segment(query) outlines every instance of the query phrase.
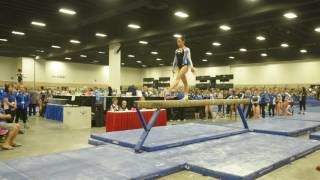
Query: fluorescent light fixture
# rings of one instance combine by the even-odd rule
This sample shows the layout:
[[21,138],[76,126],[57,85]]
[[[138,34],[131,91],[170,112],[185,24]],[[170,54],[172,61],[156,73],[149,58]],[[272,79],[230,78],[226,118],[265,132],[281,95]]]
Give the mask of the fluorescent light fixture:
[[320,27],[316,27],[314,30],[314,31],[319,32],[320,32]]
[[98,37],[104,37],[102,38],[107,37],[107,35],[103,33],[96,33],[95,36]]
[[56,49],[60,49],[61,47],[56,45],[52,45],[51,47]]
[[32,21],[31,24],[37,26],[44,27],[47,25],[45,23],[34,21]]
[[69,15],[74,15],[77,13],[75,11],[71,9],[61,8],[59,10],[60,14],[61,13]]
[[163,66],[165,64],[159,64],[159,66]]
[[235,57],[231,56],[227,57],[230,59],[235,59]]
[[139,25],[133,24],[129,24],[128,27],[134,29],[140,29],[141,27]]
[[158,58],[155,59],[158,61],[162,61],[164,59]]
[[142,67],[148,67],[146,65],[142,65]]
[[263,36],[258,36],[255,38],[259,41],[265,41],[267,39]]
[[288,12],[283,15],[283,16],[288,19],[294,19],[298,17],[297,14],[296,14],[292,12]]
[[206,55],[210,56],[214,54],[211,52],[206,52]]
[[289,44],[285,43],[283,43],[282,42],[281,47],[285,48],[289,47]]
[[121,63],[121,65],[125,65],[125,63]]
[[78,40],[70,40],[70,43],[75,44],[79,44],[82,43]]
[[9,39],[0,39],[0,41],[5,42],[9,41],[7,40]]
[[131,58],[135,58],[135,55],[133,55],[129,54],[128,57]]
[[35,59],[38,60],[40,59],[40,56],[35,56]]
[[153,55],[157,55],[160,54],[156,51],[152,51],[151,54]]
[[73,59],[69,57],[65,57],[65,60],[71,60]]
[[240,48],[239,51],[242,52],[246,52],[248,50],[244,48]]
[[183,36],[180,34],[174,34],[173,37],[176,38],[181,38]]
[[135,61],[140,64],[141,63],[143,62],[141,61]]
[[140,44],[145,44],[145,45],[149,43],[146,41],[139,41]]
[[21,35],[22,36],[26,34],[24,32],[16,31],[12,31],[12,34],[17,35]]
[[186,18],[190,16],[186,13],[181,11],[177,11],[176,13],[175,11],[175,16],[182,18]]
[[231,27],[227,25],[221,25],[219,28],[224,31],[228,31],[231,30]]
[[205,62],[209,61],[206,59],[201,60],[204,62]]
[[102,51],[98,51],[99,54],[104,54],[106,53]]
[[82,55],[84,54],[80,55],[81,58],[87,58],[87,55]]
[[36,52],[44,53],[46,51],[42,50],[36,50]]
[[212,45],[217,47],[222,45],[220,44],[222,43],[217,42],[213,42]]
[[305,49],[302,49],[301,48],[300,53],[306,53],[309,52]]
[[269,55],[266,53],[261,53],[262,58],[263,57],[267,57]]
[[97,60],[93,60],[95,61],[92,61],[92,63],[96,63],[101,62]]

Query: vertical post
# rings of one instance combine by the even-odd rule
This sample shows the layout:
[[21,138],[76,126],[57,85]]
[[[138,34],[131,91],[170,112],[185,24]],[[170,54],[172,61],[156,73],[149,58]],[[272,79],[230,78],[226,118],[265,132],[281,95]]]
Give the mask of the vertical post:
[[143,127],[146,132],[147,130],[147,126],[144,118],[140,110],[138,108],[137,111],[138,117],[140,121],[141,122]]
[[117,90],[117,95],[119,91],[120,93],[121,77],[121,49],[120,51],[121,45],[118,43],[114,43],[116,44],[110,44],[109,47],[109,75],[108,77],[110,86],[115,90]]
[[134,149],[136,153],[141,153],[142,151],[141,149],[149,133],[156,122],[160,114],[160,109],[158,108],[153,114],[146,128],[148,128],[144,131],[143,132],[141,136],[140,136],[139,140]]
[[245,129],[249,129],[246,118],[245,117],[242,109],[240,105],[238,103],[237,107],[239,114]]

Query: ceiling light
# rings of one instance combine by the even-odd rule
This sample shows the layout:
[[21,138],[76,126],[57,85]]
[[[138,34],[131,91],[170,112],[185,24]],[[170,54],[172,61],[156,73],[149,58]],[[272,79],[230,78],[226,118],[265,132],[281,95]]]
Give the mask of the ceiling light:
[[267,53],[261,53],[262,58],[263,57],[267,57],[268,56]]
[[180,34],[174,34],[173,37],[177,38],[181,38],[183,36]]
[[135,58],[135,55],[130,55],[132,54],[128,55],[129,58]]
[[93,60],[95,61],[92,61],[92,63],[96,63],[101,62],[97,60]]
[[70,43],[75,44],[79,44],[82,43],[78,40],[70,40]]
[[146,41],[139,41],[140,44],[148,44],[148,42]]
[[259,41],[263,41],[267,39],[263,36],[258,36],[255,38]]
[[305,49],[302,49],[301,48],[300,53],[306,53],[309,52]]
[[206,59],[201,60],[204,62],[205,62],[209,61]]
[[298,17],[295,13],[291,12],[287,12],[289,13],[285,13],[283,16],[288,19],[294,19]]
[[85,58],[87,58],[87,55],[80,55],[80,57]]
[[186,18],[190,16],[187,14],[187,13],[179,11],[177,11],[176,13],[175,11],[175,16],[182,18]]
[[314,31],[319,32],[320,32],[320,27],[316,27],[314,30]]
[[164,59],[158,58],[155,59],[158,61],[162,61]]
[[0,41],[5,42],[9,41],[6,39],[0,39]]
[[129,24],[128,27],[134,29],[140,29],[141,27],[139,25],[133,24]]
[[165,64],[160,64],[158,65],[163,66]]
[[59,11],[61,13],[70,15],[74,15],[77,13],[73,10],[64,8],[60,8]]
[[214,54],[211,52],[206,52],[206,55],[210,56]]
[[212,45],[217,47],[222,45],[220,44],[222,43],[217,42],[213,42]]
[[42,50],[36,50],[36,52],[44,53],[46,51]]
[[100,37],[107,37],[107,35],[103,33],[96,33],[95,36]]
[[240,48],[239,51],[242,52],[246,52],[248,50],[244,48]]
[[142,67],[148,67],[146,65],[142,65]]
[[17,35],[22,35],[22,36],[26,34],[23,32],[16,31],[12,31],[12,34]]
[[141,61],[135,61],[140,64],[141,63],[143,62]]
[[40,56],[36,56],[35,59],[38,60],[40,59]]
[[125,63],[121,63],[121,65],[125,65]]
[[282,43],[281,46],[281,47],[285,48],[290,46],[286,43]]
[[31,24],[37,26],[44,27],[47,25],[45,23],[34,21],[32,21]]
[[69,57],[65,57],[65,60],[70,60],[73,59]]
[[51,47],[56,49],[60,49],[61,47],[56,45],[52,45]]
[[235,59],[235,57],[231,56],[227,57],[230,59]]
[[151,54],[153,55],[157,55],[160,54],[156,51],[152,51]]
[[99,54],[104,54],[106,53],[102,51],[98,51]]
[[219,28],[222,30],[227,31],[231,30],[231,27],[227,25],[221,25]]

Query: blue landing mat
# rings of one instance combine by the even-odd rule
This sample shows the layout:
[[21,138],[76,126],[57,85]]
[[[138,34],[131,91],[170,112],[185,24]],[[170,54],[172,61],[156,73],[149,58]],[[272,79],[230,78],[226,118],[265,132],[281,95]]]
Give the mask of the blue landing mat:
[[[247,132],[249,131],[244,129],[238,128],[233,128],[220,126],[197,124],[189,123],[191,124],[173,125],[175,126],[156,127],[152,128],[142,148],[142,150],[149,152],[161,150],[191,144],[197,143],[214,139],[217,139]],[[134,148],[138,141],[144,129],[136,129],[127,131],[115,132],[99,134],[92,134],[91,137],[93,139],[126,147]]]
[[306,155],[320,149],[320,142],[303,139],[256,133],[246,133],[210,141],[173,148],[163,151],[159,151],[148,153],[136,154],[130,149],[109,144],[109,145],[83,149],[75,151],[61,153],[43,156],[0,162],[0,179],[5,179],[2,174],[10,176],[10,180],[21,180],[19,179],[38,180],[46,179],[53,180],[62,180],[79,179],[83,180],[92,179],[110,179],[114,180],[131,179],[153,179],[184,170],[188,170],[199,173],[227,180],[234,179],[253,179],[263,175],[277,168]]
[[319,140],[320,142],[320,131],[315,133],[310,134],[310,139]]
[[88,140],[88,144],[95,146],[98,146],[104,145],[108,144],[105,142],[90,138]]
[[267,117],[267,119],[291,119],[296,120],[311,121],[320,122],[320,113],[312,112],[306,112],[306,114],[305,115],[295,114],[293,116],[289,116],[285,117],[287,116],[271,117]]
[[[297,120],[285,119],[263,119],[259,120],[256,120],[248,121],[248,124],[249,128],[255,132],[270,134],[288,136],[296,137],[307,133],[316,131],[320,129],[320,122],[306,121]],[[239,122],[237,123],[233,123],[224,125],[224,126],[237,128],[241,127],[241,123]]]

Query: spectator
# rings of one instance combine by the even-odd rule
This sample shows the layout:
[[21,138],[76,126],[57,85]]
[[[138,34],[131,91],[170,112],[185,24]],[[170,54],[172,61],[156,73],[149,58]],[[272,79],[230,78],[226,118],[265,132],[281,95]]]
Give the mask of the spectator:
[[16,94],[15,94],[13,85],[6,85],[5,88],[5,92],[3,96],[3,107],[6,114],[10,114],[11,115],[11,119],[9,120],[7,120],[7,122],[12,123],[14,120],[16,113]]
[[270,92],[269,97],[270,101],[269,102],[269,109],[268,107],[269,116],[272,117],[270,116],[274,117],[275,113],[276,100],[276,96],[275,96],[274,92]]
[[113,94],[112,90],[113,91],[111,87],[112,86],[108,86],[108,96],[112,96],[112,92]]
[[119,110],[122,111],[128,111],[127,104],[127,102],[128,101],[124,100],[121,102],[121,106]]
[[48,91],[45,90],[43,86],[41,86],[40,96],[39,109],[40,112],[39,113],[41,117],[43,117],[45,112],[48,101]]
[[33,90],[29,92],[30,97],[29,108],[29,116],[33,116],[31,115],[35,116],[36,114],[36,108],[39,101],[39,95],[37,91]]
[[251,102],[253,106],[253,111],[254,117],[255,119],[259,119],[260,117],[260,106],[259,108],[260,100],[260,96],[259,96],[257,91],[254,91],[254,94],[253,94]]
[[119,111],[118,100],[117,98],[112,98],[112,105],[110,107],[110,111],[115,112]]
[[15,118],[16,123],[19,123],[20,118],[22,119],[24,124],[24,128],[30,128],[29,124],[27,122],[28,117],[27,116],[27,109],[29,105],[29,94],[25,92],[25,88],[23,84],[19,85],[19,91],[16,96],[17,107],[16,120]]
[[13,150],[15,146],[16,147],[18,147],[22,145],[16,142],[16,138],[20,129],[20,128],[19,124],[12,124],[6,123],[6,121],[11,119],[11,115],[9,114],[4,114],[2,111],[0,114],[0,128],[3,129],[8,130],[8,134],[5,141],[2,145],[2,149],[7,150]]
[[305,87],[302,87],[302,90],[299,94],[299,102],[300,110],[299,114],[301,114],[301,112],[304,116],[306,109],[306,102],[307,92]]
[[23,82],[23,77],[22,70],[20,69],[18,69],[16,74],[17,78],[17,82],[20,84],[24,83]]

